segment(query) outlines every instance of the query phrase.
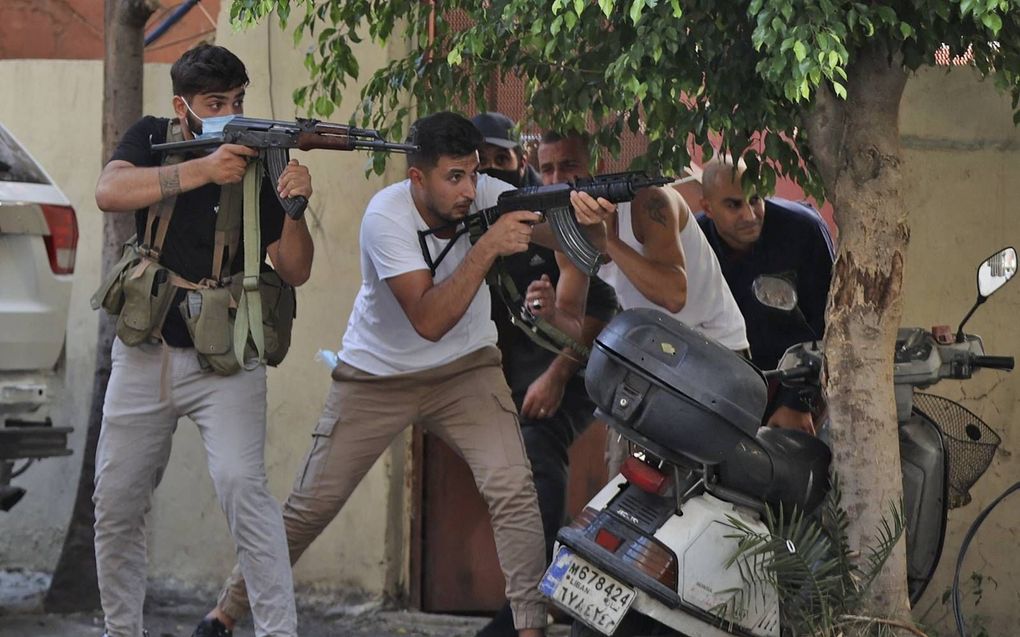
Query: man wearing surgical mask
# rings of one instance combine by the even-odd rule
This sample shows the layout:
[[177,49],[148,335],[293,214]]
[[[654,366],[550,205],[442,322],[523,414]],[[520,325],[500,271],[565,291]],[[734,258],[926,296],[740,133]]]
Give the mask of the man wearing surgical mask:
[[[220,376],[202,367],[182,311],[202,319],[201,303],[195,310],[185,288],[192,284],[221,289],[244,271],[244,231],[235,239],[231,230],[217,231],[217,218],[228,205],[232,218],[240,219],[238,199],[244,196],[226,185],[240,183],[256,150],[243,146],[223,143],[212,153],[186,157],[176,164],[150,149],[153,144],[217,133],[228,118],[242,114],[248,78],[243,63],[225,48],[203,44],[185,53],[171,68],[173,119],[145,116],[127,131],[100,176],[95,195],[98,207],[108,213],[134,213],[139,246],[149,248],[147,269],[155,269],[178,288],[162,321],[154,319],[149,339],[131,347],[118,337],[112,349],[112,371],[105,398],[101,434],[96,456],[95,507],[95,544],[98,580],[107,637],[142,637],[146,574],[145,516],[153,491],[169,461],[172,436],[180,417],[188,416],[197,426],[206,449],[210,476],[236,546],[239,564],[252,589],[251,604],[256,636],[293,637],[297,634],[292,578],[280,505],[268,491],[264,462],[266,427],[266,367],[256,361],[232,375]],[[309,170],[292,160],[275,184],[263,175],[258,196],[261,233],[258,261],[266,271],[266,255],[283,283],[298,287],[309,278],[314,246],[304,220],[287,217],[276,197],[312,196]],[[230,634],[223,625],[208,621],[194,633],[200,637],[222,637]]]

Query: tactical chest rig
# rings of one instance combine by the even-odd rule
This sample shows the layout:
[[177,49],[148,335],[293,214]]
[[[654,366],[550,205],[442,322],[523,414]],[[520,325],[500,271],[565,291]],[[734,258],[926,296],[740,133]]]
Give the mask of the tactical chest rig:
[[[128,346],[162,341],[162,326],[178,289],[188,290],[179,308],[203,368],[224,376],[265,363],[277,366],[287,353],[295,310],[295,291],[272,270],[262,272],[259,200],[262,170],[258,159],[250,161],[242,183],[222,185],[216,223],[212,267],[209,276],[195,283],[161,265],[162,251],[177,200],[176,194],[149,206],[144,236],[139,241],[135,236],[125,244],[123,254],[91,299],[93,309],[102,308],[117,317],[116,334]],[[230,274],[229,267],[235,256],[242,230],[244,234],[244,269],[240,276]],[[167,133],[167,142],[180,141],[184,138],[176,121],[171,121]],[[174,165],[182,161],[182,155],[166,155],[162,166]]]

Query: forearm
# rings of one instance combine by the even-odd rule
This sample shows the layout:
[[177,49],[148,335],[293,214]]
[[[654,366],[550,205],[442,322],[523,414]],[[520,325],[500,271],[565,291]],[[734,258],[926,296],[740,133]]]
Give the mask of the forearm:
[[454,272],[442,282],[427,289],[408,313],[409,318],[416,331],[424,338],[434,342],[439,340],[461,320],[476,295],[495,259],[495,254],[485,248],[484,244],[479,243],[472,248]]
[[[547,372],[552,374],[561,382],[566,383],[584,365],[580,356],[570,348],[564,348],[561,352],[550,364]],[[605,322],[590,316],[584,316],[582,323],[580,343],[590,348],[597,336],[605,326]]]
[[662,264],[645,258],[631,247],[618,239],[608,241],[608,255],[630,281],[649,301],[673,313],[681,311],[686,303],[687,277],[683,266]]
[[152,205],[168,197],[192,190],[211,183],[199,158],[173,165],[153,167],[137,167],[123,162],[121,166],[108,165],[101,175],[96,190],[96,202],[98,207],[105,212],[132,212]]
[[271,257],[278,274],[286,282],[295,287],[304,284],[310,276],[314,253],[314,245],[304,218],[296,220],[286,216],[280,238],[276,245],[275,255]]

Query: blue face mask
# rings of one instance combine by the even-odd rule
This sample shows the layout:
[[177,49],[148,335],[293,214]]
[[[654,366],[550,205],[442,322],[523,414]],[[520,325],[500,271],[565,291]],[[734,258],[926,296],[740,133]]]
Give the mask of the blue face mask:
[[203,139],[216,137],[222,133],[225,125],[237,116],[235,114],[202,118],[198,116],[192,109],[186,100],[181,98],[190,114],[200,123],[200,129],[192,131],[196,139]]

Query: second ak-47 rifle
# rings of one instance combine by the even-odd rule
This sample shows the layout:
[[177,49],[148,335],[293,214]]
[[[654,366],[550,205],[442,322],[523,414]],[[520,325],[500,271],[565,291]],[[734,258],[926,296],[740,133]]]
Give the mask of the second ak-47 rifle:
[[[376,130],[357,128],[346,125],[299,118],[295,122],[252,118],[237,116],[224,125],[222,132],[191,140],[151,145],[153,151],[167,153],[189,153],[199,151],[208,151],[226,143],[242,145],[258,150],[267,174],[275,185],[289,161],[289,150],[293,148],[303,150],[323,149],[344,151],[363,150],[408,153],[418,150],[417,145],[396,143],[385,140]],[[300,196],[283,198],[276,194],[287,215],[297,220],[302,216],[308,203],[307,198]]]
[[643,172],[623,172],[576,179],[572,182],[543,186],[527,187],[505,192],[500,195],[495,206],[480,211],[465,220],[473,243],[504,213],[516,210],[529,210],[541,213],[549,223],[563,252],[587,275],[594,276],[602,263],[601,254],[589,240],[576,220],[570,202],[570,192],[575,191],[585,192],[595,199],[603,198],[613,203],[631,202],[640,189],[663,186],[673,182],[671,177],[651,176]]
[[[461,223],[465,224],[458,234],[467,233],[473,245],[503,213],[519,210],[528,210],[540,213],[549,222],[560,248],[580,270],[589,276],[595,276],[603,262],[602,254],[591,242],[576,219],[570,201],[570,193],[575,190],[585,192],[594,198],[603,198],[613,203],[631,202],[642,188],[663,186],[673,182],[672,177],[652,176],[642,172],[625,172],[576,179],[572,182],[544,186],[528,187],[502,192],[495,205],[468,216]],[[510,314],[511,321],[540,346],[558,353],[560,348],[568,347],[581,357],[588,356],[588,348],[578,343],[524,306],[521,295],[499,258],[487,277],[488,283],[499,295]],[[425,259],[434,274],[440,262],[455,242],[451,240],[445,250],[433,259],[427,247],[426,236],[443,228],[419,231],[419,239]]]

